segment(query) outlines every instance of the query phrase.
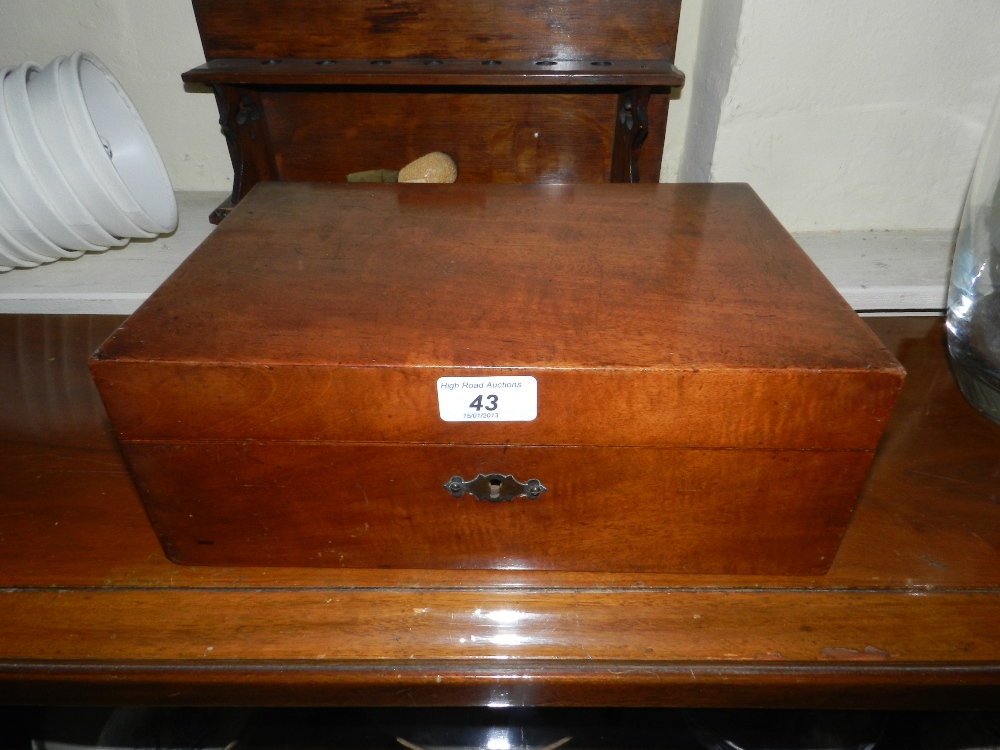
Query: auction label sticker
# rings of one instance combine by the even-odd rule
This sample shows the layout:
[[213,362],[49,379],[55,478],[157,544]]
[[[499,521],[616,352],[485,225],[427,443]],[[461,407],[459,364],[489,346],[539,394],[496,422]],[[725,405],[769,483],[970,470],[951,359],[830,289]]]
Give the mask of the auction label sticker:
[[499,377],[442,377],[436,380],[440,419],[449,422],[469,422],[491,421],[496,422],[533,421],[537,415],[537,380],[531,376],[503,376]]

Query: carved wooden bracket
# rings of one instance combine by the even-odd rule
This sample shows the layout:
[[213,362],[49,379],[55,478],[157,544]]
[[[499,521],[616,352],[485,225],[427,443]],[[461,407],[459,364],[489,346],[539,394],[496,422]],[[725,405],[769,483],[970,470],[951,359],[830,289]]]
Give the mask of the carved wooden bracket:
[[620,94],[618,100],[612,153],[611,182],[637,183],[639,179],[638,159],[641,148],[648,134],[648,122],[647,107],[651,92],[651,87],[636,87]]
[[273,158],[273,150],[270,146],[265,111],[259,91],[222,84],[213,85],[220,114],[219,122],[226,140],[234,170],[233,192],[231,198],[218,207],[210,216],[212,223],[219,224],[233,207],[257,182],[278,179],[278,171]]

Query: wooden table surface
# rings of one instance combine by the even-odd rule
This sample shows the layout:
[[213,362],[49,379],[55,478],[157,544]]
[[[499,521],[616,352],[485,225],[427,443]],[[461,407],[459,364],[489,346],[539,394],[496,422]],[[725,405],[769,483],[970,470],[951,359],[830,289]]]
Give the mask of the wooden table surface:
[[123,466],[86,367],[86,358],[122,319],[116,317],[0,315],[0,702],[68,703],[434,705],[645,705],[891,707],[996,707],[1000,696],[1000,428],[974,412],[957,393],[943,356],[941,320],[933,318],[880,318],[867,321],[905,366],[909,374],[856,512],[831,571],[824,577],[786,578],[523,572],[180,567],[165,559]]

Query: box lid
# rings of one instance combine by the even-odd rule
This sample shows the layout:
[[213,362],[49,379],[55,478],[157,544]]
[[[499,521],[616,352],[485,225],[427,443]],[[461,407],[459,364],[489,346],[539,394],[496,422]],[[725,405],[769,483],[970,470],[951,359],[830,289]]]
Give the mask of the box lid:
[[[102,347],[91,364],[116,427],[123,439],[298,439],[311,440],[860,449],[874,448],[902,380],[903,370],[746,185],[362,185],[262,183]],[[453,376],[534,376],[538,384],[537,418],[529,422],[455,423],[442,421],[438,411],[437,378]]]

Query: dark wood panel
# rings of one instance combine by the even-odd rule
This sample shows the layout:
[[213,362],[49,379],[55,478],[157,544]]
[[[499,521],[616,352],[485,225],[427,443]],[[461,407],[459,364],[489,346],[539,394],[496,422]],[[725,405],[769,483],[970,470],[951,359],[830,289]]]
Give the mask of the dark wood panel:
[[[300,443],[123,443],[123,448],[154,525],[171,559],[184,564],[548,570],[822,575],[829,566],[872,458],[869,453],[822,451],[720,451],[641,449],[363,445]],[[508,502],[482,502],[467,494],[457,500],[443,487],[453,475],[473,479],[479,474],[510,474],[521,481],[538,478],[548,490],[535,499],[520,497]]]
[[[268,88],[216,84],[223,124],[233,159],[240,199],[260,180],[345,182],[347,175],[378,164],[397,169],[431,151],[446,151],[459,163],[458,182],[533,183],[658,182],[669,100],[669,89],[656,88],[650,97],[641,118],[648,137],[627,141],[615,138],[616,129],[624,127],[617,116],[619,88],[598,87],[583,91],[566,87],[476,89],[464,86],[430,88],[310,86]],[[636,160],[634,173],[613,174],[612,163],[617,153],[627,163]]]
[[673,59],[681,0],[640,0],[611,4],[598,0],[515,0],[499,3],[488,0],[416,0],[411,2],[355,0],[194,0],[193,4],[206,58],[365,58],[568,59]]
[[[458,166],[460,182],[531,183],[607,182],[610,176],[613,132],[617,97],[615,93],[549,93],[545,96],[513,90],[481,92],[339,91],[273,92],[264,95],[270,123],[270,135],[281,180],[346,182],[348,173],[377,168],[397,169],[432,150],[451,154]],[[659,169],[641,175],[648,182],[658,182]],[[650,150],[662,152],[662,143],[653,143]]]
[[[637,182],[659,182],[660,177],[670,99],[670,95],[659,89],[653,89],[646,107],[647,134],[644,139],[637,143],[633,140],[628,144],[619,143],[619,148],[624,149],[625,145],[634,146],[638,149],[637,166],[638,175]],[[612,174],[612,182],[616,182]],[[634,157],[634,151],[629,156]]]
[[[682,448],[874,450],[882,433],[900,381],[899,373],[848,370],[819,372],[803,369],[718,369],[534,367],[456,368],[434,367],[334,367],[270,364],[266,366],[178,362],[95,361],[92,367],[120,437],[129,440],[321,440],[372,443],[424,443],[494,445],[656,446]],[[457,375],[472,377],[534,376],[538,384],[538,418],[529,422],[444,422],[438,414],[437,379]]]
[[89,704],[272,706],[657,706],[880,709],[994,709],[1000,700],[1000,667],[945,664],[906,667],[868,662],[821,665],[713,662],[656,663],[564,661],[552,665],[538,660],[507,659],[486,664],[459,664],[447,661],[390,661],[317,664],[305,660],[220,662],[176,661],[168,665],[145,662],[60,662],[0,662],[0,700],[12,703]]

